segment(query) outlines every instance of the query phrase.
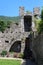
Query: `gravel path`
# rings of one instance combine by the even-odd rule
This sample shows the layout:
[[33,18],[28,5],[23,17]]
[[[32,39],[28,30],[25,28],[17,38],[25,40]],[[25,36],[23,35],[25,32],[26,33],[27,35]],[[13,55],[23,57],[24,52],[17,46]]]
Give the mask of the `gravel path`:
[[27,60],[23,60],[25,61],[21,64],[24,65],[36,65],[34,62],[29,59]]

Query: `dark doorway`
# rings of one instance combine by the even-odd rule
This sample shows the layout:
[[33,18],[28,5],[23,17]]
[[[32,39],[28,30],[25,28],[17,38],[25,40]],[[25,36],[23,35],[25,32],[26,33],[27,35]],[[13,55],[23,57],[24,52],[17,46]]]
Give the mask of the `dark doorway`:
[[32,56],[32,51],[30,49],[30,45],[31,41],[30,38],[26,38],[25,43],[25,47],[24,54],[23,58],[26,59],[30,59]]
[[28,15],[29,16],[24,16],[24,28],[25,32],[27,32],[31,31],[32,20],[32,16]]
[[21,41],[17,41],[15,42],[14,42],[9,51],[12,52],[20,52],[21,50]]

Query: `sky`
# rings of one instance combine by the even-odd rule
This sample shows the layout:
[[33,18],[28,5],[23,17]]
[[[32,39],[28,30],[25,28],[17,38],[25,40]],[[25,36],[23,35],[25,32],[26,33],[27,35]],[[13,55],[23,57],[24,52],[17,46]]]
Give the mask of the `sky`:
[[19,14],[19,8],[20,6],[24,6],[25,7],[25,11],[31,11],[32,12],[34,7],[38,7],[42,8],[43,4],[43,0],[0,0],[0,15],[7,16],[18,16]]

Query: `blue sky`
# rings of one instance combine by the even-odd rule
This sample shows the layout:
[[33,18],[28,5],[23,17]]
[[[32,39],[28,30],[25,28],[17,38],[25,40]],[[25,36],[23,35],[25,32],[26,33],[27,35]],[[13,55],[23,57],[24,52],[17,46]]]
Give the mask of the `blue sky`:
[[19,14],[19,6],[24,6],[25,8],[25,10],[33,11],[33,8],[36,7],[40,7],[40,9],[43,5],[43,0],[0,0],[0,15],[9,16],[18,16]]

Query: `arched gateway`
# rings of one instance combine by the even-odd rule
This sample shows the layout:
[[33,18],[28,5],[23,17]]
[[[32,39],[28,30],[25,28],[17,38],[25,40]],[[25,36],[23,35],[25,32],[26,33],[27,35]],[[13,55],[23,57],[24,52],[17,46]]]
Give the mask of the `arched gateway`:
[[15,41],[11,46],[9,51],[12,52],[20,52],[21,50],[21,41]]

